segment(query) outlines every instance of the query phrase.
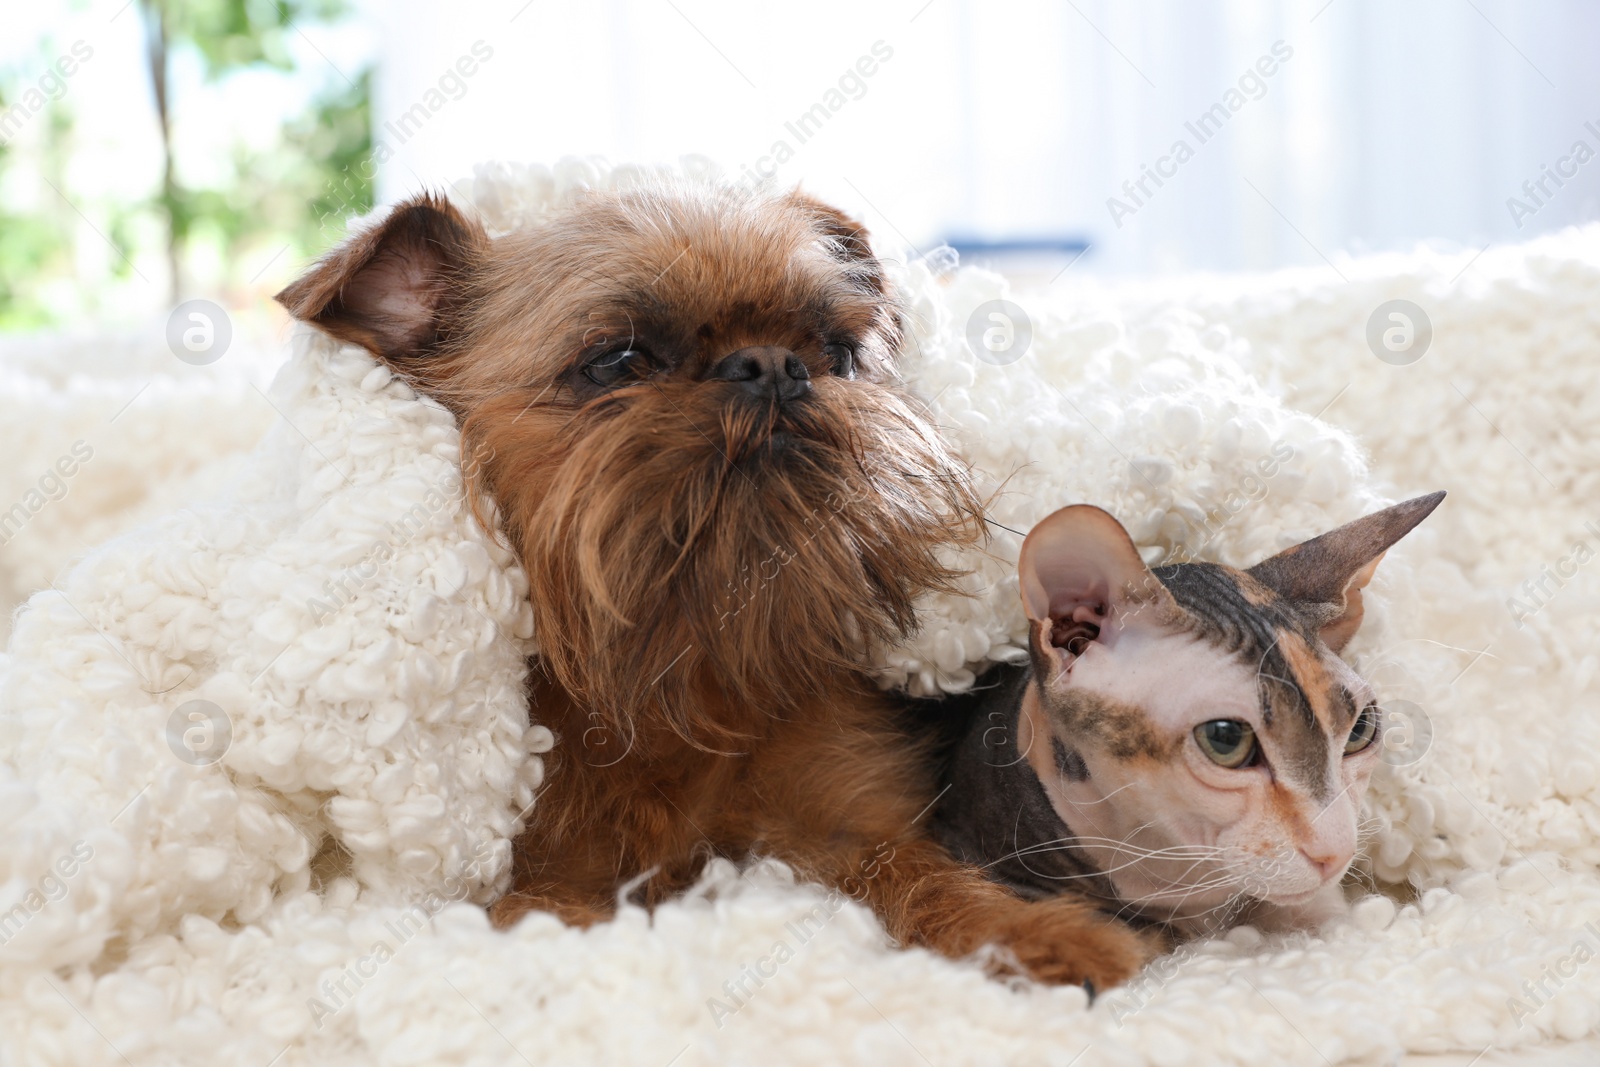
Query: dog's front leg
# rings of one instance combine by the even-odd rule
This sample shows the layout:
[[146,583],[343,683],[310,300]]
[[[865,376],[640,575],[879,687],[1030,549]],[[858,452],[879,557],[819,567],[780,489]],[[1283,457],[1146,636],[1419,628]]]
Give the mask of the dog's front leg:
[[787,743],[774,743],[751,771],[752,835],[762,850],[873,908],[893,938],[906,945],[921,945],[957,959],[989,946],[1000,949],[987,962],[995,973],[1023,973],[1040,981],[1089,985],[1095,991],[1124,982],[1162,947],[1156,934],[1142,933],[1099,912],[1089,903],[1070,894],[1041,901],[1025,901],[954,858],[926,832],[935,795],[922,755],[893,733],[869,723],[886,720],[889,712],[865,695],[861,726],[833,721],[814,730],[797,727]]

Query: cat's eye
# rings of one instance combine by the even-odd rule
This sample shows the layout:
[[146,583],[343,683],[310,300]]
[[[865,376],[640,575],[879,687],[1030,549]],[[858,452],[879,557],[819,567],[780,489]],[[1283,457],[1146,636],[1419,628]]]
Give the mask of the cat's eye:
[[829,343],[822,346],[822,354],[830,360],[830,374],[847,379],[855,377],[855,351],[851,345],[843,343]]
[[1344,746],[1344,755],[1352,755],[1367,749],[1379,738],[1380,714],[1377,704],[1369,704],[1360,712]]
[[1257,751],[1257,742],[1253,728],[1247,723],[1237,720],[1212,720],[1195,727],[1194,736],[1202,752],[1215,763],[1226,768],[1237,768],[1245,765],[1252,760]]
[[607,352],[589,361],[583,368],[584,377],[595,384],[604,387],[616,385],[628,380],[645,378],[655,370],[655,363],[648,350],[638,347],[628,347]]

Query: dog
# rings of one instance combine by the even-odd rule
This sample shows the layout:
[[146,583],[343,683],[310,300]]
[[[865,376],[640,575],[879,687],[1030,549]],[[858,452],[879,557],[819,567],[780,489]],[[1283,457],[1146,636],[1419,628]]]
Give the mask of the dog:
[[607,919],[627,883],[651,906],[690,886],[708,857],[769,856],[872,907],[894,940],[962,958],[984,949],[990,970],[1104,990],[1133,974],[1157,948],[1152,940],[1074,900],[1023,901],[952,858],[926,831],[937,776],[926,747],[897,727],[895,704],[863,672],[869,652],[914,630],[918,596],[954,587],[953,551],[982,540],[982,511],[966,470],[895,373],[904,328],[888,276],[857,221],[805,194],[668,183],[621,192],[595,192],[541,226],[494,237],[441,196],[419,195],[345,243],[277,296],[294,317],[368,351],[460,419],[467,479],[494,507],[527,573],[539,652],[529,688],[534,716],[557,734],[546,785],[514,850],[513,890],[490,909],[500,926],[538,909],[579,925]]

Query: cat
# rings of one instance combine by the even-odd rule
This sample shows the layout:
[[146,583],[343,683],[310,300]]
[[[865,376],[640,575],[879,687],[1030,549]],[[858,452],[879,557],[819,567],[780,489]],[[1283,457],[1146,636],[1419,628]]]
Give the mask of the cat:
[[1362,623],[1362,594],[1384,552],[1438,507],[1444,492],[1394,505],[1283,551],[1247,570],[1199,561],[1147,569],[1126,530],[1102,508],[1080,504],[1057,510],[1032,529],[1021,548],[1017,577],[1030,629],[1028,662],[1000,668],[954,712],[965,724],[946,767],[934,831],[949,850],[1027,899],[1077,893],[1136,926],[1157,926],[1176,939],[1199,936],[1245,920],[1266,929],[1312,928],[1345,909],[1340,881],[1355,855],[1359,809],[1381,748],[1381,712],[1371,689],[1339,655]]

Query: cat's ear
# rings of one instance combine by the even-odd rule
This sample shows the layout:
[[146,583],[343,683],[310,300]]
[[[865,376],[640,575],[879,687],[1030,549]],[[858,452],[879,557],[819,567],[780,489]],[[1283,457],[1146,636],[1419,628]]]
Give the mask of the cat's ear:
[[1053,677],[1076,657],[1089,641],[1110,639],[1118,629],[1131,625],[1166,625],[1180,609],[1168,590],[1145,565],[1125,528],[1108,512],[1091,505],[1074,505],[1058,510],[1039,522],[1025,538],[1019,557],[1019,588],[1030,625],[1030,650],[1040,677]]
[[275,297],[296,319],[310,323],[340,340],[362,346],[379,357],[408,371],[437,348],[447,332],[445,321],[460,282],[490,242],[482,227],[441,196],[422,194],[398,205],[381,223],[351,238]]
[[1282,597],[1306,605],[1320,620],[1322,641],[1337,653],[1353,638],[1363,619],[1362,589],[1370,582],[1384,553],[1428,516],[1447,495],[1442,490],[1394,505],[1292,547],[1250,568],[1247,573]]

